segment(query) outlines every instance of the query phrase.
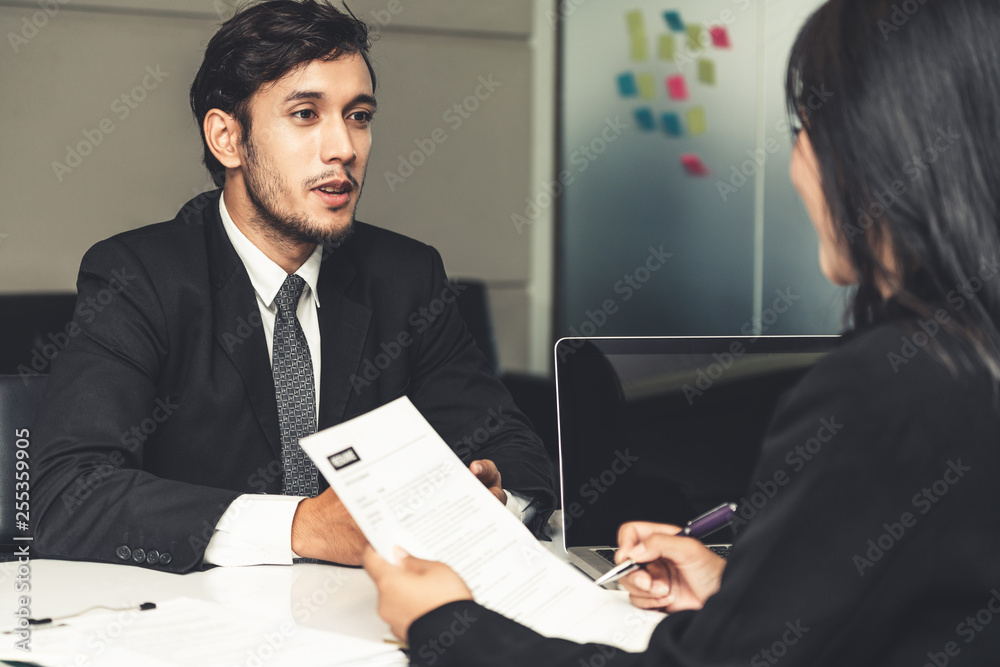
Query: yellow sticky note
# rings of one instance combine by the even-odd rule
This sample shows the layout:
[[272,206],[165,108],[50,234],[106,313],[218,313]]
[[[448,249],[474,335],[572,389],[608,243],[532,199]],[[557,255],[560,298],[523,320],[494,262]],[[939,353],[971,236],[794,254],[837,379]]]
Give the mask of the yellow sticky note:
[[639,74],[636,78],[639,93],[642,98],[650,100],[655,99],[656,95],[656,88],[653,75],[651,74]]
[[699,81],[708,85],[715,85],[716,81],[716,70],[714,61],[709,59],[701,58],[698,62],[698,75]]
[[689,111],[687,115],[688,119],[688,129],[690,134],[694,136],[704,134],[708,131],[708,125],[706,113],[703,107],[695,107]]
[[634,10],[626,14],[626,19],[630,34],[644,31],[644,17],[641,10]]
[[631,57],[633,61],[644,62],[649,60],[648,42],[644,18],[642,11],[636,10],[626,14],[626,20],[628,27],[631,44]]
[[640,39],[633,38],[631,48],[631,57],[634,62],[647,62],[649,59],[648,46],[644,37]]
[[659,56],[661,60],[670,61],[674,60],[675,57],[676,45],[675,39],[673,35],[661,35],[659,43]]
[[699,24],[688,24],[686,29],[688,40],[688,46],[691,51],[698,51],[705,48],[704,27]]

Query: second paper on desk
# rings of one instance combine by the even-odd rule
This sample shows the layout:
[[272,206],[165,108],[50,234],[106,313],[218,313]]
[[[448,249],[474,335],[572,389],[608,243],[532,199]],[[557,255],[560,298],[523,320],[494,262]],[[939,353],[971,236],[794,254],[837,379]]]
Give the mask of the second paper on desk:
[[416,557],[445,562],[465,580],[477,602],[547,636],[612,645],[627,651],[644,651],[655,626],[665,615],[636,608],[619,595],[593,585],[592,581],[545,549],[515,517],[505,509],[460,460],[405,396],[366,414],[303,439],[301,445],[331,485],[378,554],[394,563],[393,547],[397,545]]

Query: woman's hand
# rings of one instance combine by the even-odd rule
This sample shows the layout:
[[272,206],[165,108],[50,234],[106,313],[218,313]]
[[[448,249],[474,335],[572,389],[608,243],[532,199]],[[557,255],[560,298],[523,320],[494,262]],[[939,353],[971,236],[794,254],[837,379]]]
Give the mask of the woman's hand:
[[686,536],[677,536],[681,529],[677,526],[644,522],[631,522],[622,525],[619,530],[616,559],[619,563],[629,557],[645,566],[621,579],[620,584],[629,593],[631,602],[636,606],[645,609],[659,609],[669,612],[701,608],[709,597],[718,591],[725,561],[697,540]]
[[449,602],[473,598],[471,591],[460,577],[449,567],[443,563],[415,558],[397,547],[396,555],[399,565],[393,565],[380,556],[369,545],[363,555],[363,566],[377,586],[379,596],[378,613],[389,625],[396,638],[406,641],[410,625],[423,615]]

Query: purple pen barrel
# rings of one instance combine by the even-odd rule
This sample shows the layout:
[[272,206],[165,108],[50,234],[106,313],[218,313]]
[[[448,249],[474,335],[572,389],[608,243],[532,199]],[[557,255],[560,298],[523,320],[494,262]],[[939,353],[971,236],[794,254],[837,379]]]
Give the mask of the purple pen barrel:
[[681,532],[684,535],[699,538],[704,537],[730,524],[734,519],[737,506],[735,503],[727,503],[716,508],[688,522]]

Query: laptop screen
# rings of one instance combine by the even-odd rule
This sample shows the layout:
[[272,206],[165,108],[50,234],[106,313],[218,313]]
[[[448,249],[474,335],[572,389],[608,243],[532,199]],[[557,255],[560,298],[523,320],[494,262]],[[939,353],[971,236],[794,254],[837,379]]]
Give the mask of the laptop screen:
[[[773,337],[687,337],[571,338],[559,340],[555,349],[563,513],[566,547],[616,545],[619,524],[633,520],[681,524],[725,502],[738,502],[746,495],[763,437],[778,399],[819,359],[837,345],[838,336],[777,336]],[[728,527],[706,538],[708,543],[729,543],[734,534]]]

